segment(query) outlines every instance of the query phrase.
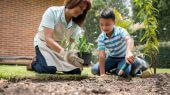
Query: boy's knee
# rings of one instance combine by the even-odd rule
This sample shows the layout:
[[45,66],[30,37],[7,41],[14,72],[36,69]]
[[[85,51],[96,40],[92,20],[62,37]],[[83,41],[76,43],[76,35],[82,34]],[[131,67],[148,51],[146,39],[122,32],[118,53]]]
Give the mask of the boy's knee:
[[99,73],[98,67],[97,69],[94,65],[91,69],[91,73],[94,75],[100,74]]

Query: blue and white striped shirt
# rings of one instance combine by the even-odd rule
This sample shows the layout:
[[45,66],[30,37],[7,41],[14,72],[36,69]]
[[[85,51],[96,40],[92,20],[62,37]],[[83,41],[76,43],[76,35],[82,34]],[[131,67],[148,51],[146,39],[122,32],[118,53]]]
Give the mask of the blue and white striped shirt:
[[98,50],[106,50],[107,48],[109,55],[109,56],[116,57],[125,57],[126,51],[126,45],[125,36],[129,36],[129,34],[124,28],[118,27],[115,26],[113,30],[114,30],[111,37],[107,37],[106,33],[104,32],[101,33],[98,38]]

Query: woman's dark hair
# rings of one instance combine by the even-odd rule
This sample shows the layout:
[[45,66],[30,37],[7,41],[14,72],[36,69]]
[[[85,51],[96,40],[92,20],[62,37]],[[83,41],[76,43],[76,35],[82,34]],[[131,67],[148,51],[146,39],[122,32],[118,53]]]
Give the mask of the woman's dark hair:
[[83,12],[83,14],[82,14],[77,17],[73,17],[73,21],[79,25],[79,26],[83,26],[82,25],[84,21],[88,11],[91,7],[91,3],[90,0],[65,0],[64,3],[65,8],[71,9],[75,7],[80,5],[81,3],[85,3],[83,5],[87,4],[87,6],[85,10]]
[[100,18],[109,19],[110,18],[114,20],[115,20],[115,15],[112,9],[110,8],[109,8],[102,10],[100,13]]

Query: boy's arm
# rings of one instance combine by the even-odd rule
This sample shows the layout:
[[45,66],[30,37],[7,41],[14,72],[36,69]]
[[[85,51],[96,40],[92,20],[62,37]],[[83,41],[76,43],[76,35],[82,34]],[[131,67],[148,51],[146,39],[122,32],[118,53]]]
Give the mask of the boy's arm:
[[99,50],[99,66],[100,72],[100,76],[105,75],[105,50]]
[[125,56],[126,60],[126,63],[130,64],[133,63],[134,59],[133,51],[134,47],[134,43],[133,39],[129,36],[125,36],[126,44],[127,44],[126,53],[126,58]]

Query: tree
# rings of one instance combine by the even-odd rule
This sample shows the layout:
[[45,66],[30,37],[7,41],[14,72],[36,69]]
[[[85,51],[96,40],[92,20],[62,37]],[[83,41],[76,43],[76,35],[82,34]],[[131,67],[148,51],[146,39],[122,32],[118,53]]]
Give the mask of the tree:
[[[169,28],[170,22],[170,18],[169,20],[170,16],[170,10],[169,12],[170,8],[170,0],[157,0],[157,2],[152,4],[154,5],[153,6],[159,10],[159,13],[156,17],[158,21],[158,27],[157,31],[158,29],[157,34],[158,36],[160,41],[170,41],[170,26]],[[138,16],[137,15],[140,10],[139,6],[138,8],[134,6],[133,9],[133,18],[135,22],[141,22],[145,19],[142,17],[146,14],[143,12],[140,17]],[[138,34],[138,36],[142,36],[140,35]]]
[[137,17],[141,19],[137,19],[140,21],[144,23],[145,30],[145,34],[143,36],[140,41],[145,43],[144,53],[149,56],[151,60],[151,64],[152,62],[154,66],[154,73],[156,73],[156,58],[158,54],[159,50],[158,49],[158,44],[157,33],[156,33],[158,26],[158,24],[156,16],[158,15],[158,11],[153,5],[153,4],[158,1],[156,0],[134,0],[133,2],[135,7],[139,10],[137,13]]
[[158,24],[159,22],[158,30],[159,36],[161,41],[169,41],[170,39],[170,26],[169,28],[170,24],[170,18],[169,20],[170,16],[170,10],[169,12],[170,8],[170,0],[158,0],[158,4],[156,6],[159,10],[159,14],[157,18],[158,18]]

